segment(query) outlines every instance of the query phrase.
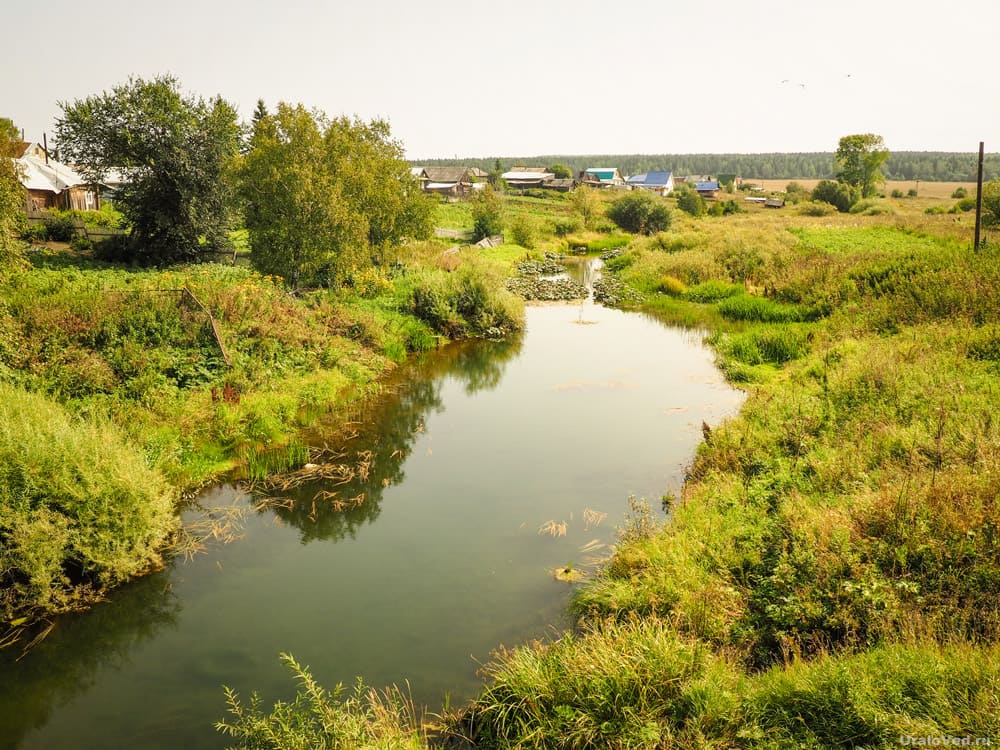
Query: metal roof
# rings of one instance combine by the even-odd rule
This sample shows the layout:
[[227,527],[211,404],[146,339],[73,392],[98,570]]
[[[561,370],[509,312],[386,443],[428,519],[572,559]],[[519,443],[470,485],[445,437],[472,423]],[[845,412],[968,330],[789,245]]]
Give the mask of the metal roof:
[[598,177],[603,181],[611,180],[615,179],[618,174],[617,168],[587,168],[585,171]]
[[647,173],[644,184],[648,186],[665,186],[671,183],[672,171],[652,171]]
[[50,158],[47,164],[43,157],[38,157],[28,151],[24,156],[16,160],[21,172],[21,183],[26,189],[48,191],[60,193],[68,188],[86,184],[82,177],[69,167]]
[[626,181],[629,184],[637,185],[645,183],[647,175],[645,174],[639,174],[637,175],[633,175],[627,178]]
[[696,191],[720,190],[719,182],[715,180],[712,181],[701,181],[697,182],[695,187]]
[[525,180],[536,181],[550,179],[554,179],[554,173],[548,172],[541,172],[533,171],[529,172],[517,171],[502,173],[502,179],[507,180]]

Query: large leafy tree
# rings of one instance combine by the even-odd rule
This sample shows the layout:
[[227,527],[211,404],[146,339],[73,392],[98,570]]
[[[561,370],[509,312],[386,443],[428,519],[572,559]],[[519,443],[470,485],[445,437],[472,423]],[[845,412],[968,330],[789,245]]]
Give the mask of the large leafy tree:
[[123,170],[127,178],[114,201],[131,225],[128,257],[141,263],[156,264],[197,259],[203,250],[221,249],[227,246],[232,191],[226,173],[239,147],[240,129],[235,108],[220,97],[207,100],[182,93],[175,78],[166,74],[147,81],[137,77],[102,94],[60,105],[64,112],[56,127],[57,140],[63,155],[75,164],[87,179],[97,184],[112,170]]
[[307,111],[303,106],[280,103],[273,115],[261,110],[256,113],[249,148],[239,171],[239,190],[250,240],[252,261],[257,270],[287,278],[293,285],[334,283],[358,267],[385,261],[387,250],[406,237],[425,237],[430,233],[432,205],[411,175],[400,145],[390,137],[388,125],[380,120],[369,123],[343,118],[331,120],[321,113]]
[[837,180],[859,189],[863,198],[874,196],[878,187],[885,179],[880,170],[890,154],[881,136],[869,133],[844,136],[840,139],[834,160]]
[[14,157],[16,143],[19,139],[17,129],[9,118],[0,118],[0,270],[20,256],[20,244],[15,236],[19,218],[25,206],[23,189],[20,182]]
[[671,214],[665,203],[648,192],[639,190],[629,192],[612,202],[607,211],[607,216],[617,225],[626,231],[639,234],[652,234],[668,229],[671,223]]

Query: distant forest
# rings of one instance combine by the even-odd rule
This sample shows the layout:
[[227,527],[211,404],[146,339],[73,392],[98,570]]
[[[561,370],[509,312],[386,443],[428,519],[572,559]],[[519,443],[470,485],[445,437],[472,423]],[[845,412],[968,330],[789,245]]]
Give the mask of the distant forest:
[[[463,159],[432,159],[410,162],[415,166],[477,166],[488,171],[494,169],[497,159],[505,171],[514,165],[546,166],[556,163],[567,165],[575,174],[589,167],[618,167],[626,176],[654,170],[669,170],[679,175],[699,175],[736,174],[746,178],[771,179],[820,179],[833,177],[833,152],[812,153],[605,155],[547,155],[531,157],[498,157]],[[956,181],[976,181],[978,153],[900,151],[892,153],[882,171],[888,180]],[[985,154],[984,165],[984,180],[1000,179],[1000,153]]]

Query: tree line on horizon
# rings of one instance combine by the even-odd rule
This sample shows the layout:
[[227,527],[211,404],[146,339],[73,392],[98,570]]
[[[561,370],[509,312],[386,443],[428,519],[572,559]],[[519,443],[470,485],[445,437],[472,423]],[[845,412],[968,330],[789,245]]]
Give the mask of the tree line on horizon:
[[[625,175],[640,174],[648,171],[668,169],[679,175],[698,175],[736,174],[745,177],[763,179],[834,179],[836,171],[834,151],[802,153],[716,154],[545,155],[537,156],[409,160],[415,166],[475,166],[487,171],[496,169],[498,162],[503,169],[522,164],[537,165],[564,164],[575,174],[585,169],[597,166],[618,167]],[[915,151],[893,151],[881,170],[887,180],[900,181],[908,180],[974,182],[977,175],[978,153]],[[1000,153],[988,153],[984,159],[984,180],[1000,179]]]

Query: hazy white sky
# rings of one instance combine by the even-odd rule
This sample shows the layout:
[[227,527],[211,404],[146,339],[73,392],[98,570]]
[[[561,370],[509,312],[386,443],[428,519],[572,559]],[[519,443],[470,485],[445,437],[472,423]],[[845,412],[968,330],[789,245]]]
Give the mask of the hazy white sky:
[[975,151],[982,139],[988,151],[1000,151],[1000,1],[980,0],[946,3],[923,0],[841,0],[837,2],[700,0],[363,0],[351,2],[308,0],[100,0],[50,0],[19,4],[3,13],[3,61],[0,67],[0,116],[11,117],[31,141],[52,130],[62,102],[93,95],[135,76],[174,73],[186,91],[205,96],[222,94],[248,119],[258,97],[271,105],[283,100],[340,114],[387,118],[410,158],[556,154],[833,151],[842,135],[864,132],[880,133],[891,150]]

